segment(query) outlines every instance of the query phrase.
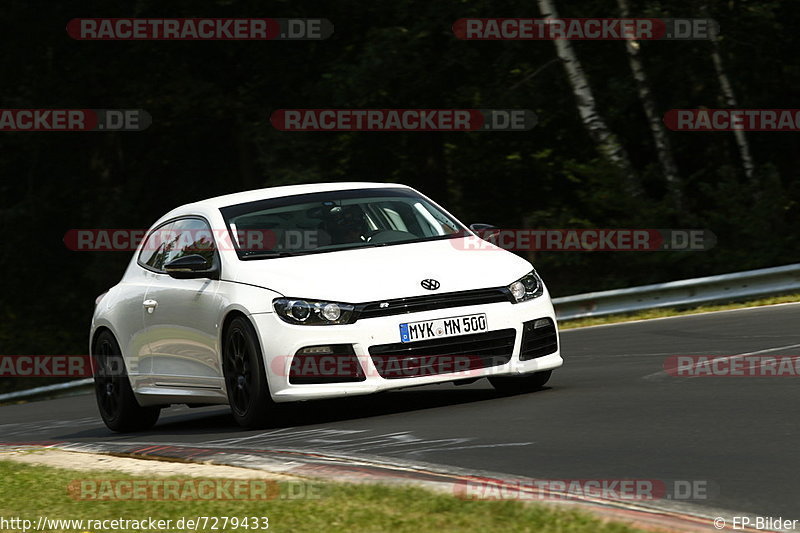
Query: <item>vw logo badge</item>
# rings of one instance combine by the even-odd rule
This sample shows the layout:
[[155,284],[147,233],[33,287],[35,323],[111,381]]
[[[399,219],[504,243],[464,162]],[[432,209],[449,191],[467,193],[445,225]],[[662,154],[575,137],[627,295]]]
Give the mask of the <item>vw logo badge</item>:
[[424,289],[429,290],[437,290],[440,286],[440,282],[434,279],[425,279],[421,281],[421,285]]

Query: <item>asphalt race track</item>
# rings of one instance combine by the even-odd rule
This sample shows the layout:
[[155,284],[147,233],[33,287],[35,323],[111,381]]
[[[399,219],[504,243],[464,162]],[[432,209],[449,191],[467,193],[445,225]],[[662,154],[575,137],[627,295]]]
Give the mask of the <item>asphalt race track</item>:
[[550,479],[608,479],[701,480],[711,487],[709,499],[696,505],[791,519],[800,518],[800,426],[797,415],[800,380],[789,377],[677,378],[663,373],[664,358],[671,355],[736,355],[741,354],[800,355],[800,304],[785,305],[564,331],[561,337],[565,366],[556,372],[546,390],[518,396],[498,396],[485,379],[467,386],[446,385],[411,389],[375,396],[282,407],[274,428],[257,432],[238,429],[224,407],[190,409],[178,407],[165,411],[157,427],[151,432],[122,436],[110,433],[100,422],[91,394],[0,408],[0,440],[5,442],[40,441],[185,443],[273,449],[304,449],[332,453],[365,454]]

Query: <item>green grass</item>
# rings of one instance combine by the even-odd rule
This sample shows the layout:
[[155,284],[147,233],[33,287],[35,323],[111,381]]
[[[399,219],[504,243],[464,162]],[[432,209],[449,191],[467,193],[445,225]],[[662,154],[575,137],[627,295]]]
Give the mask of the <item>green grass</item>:
[[[34,527],[40,516],[56,519],[140,519],[148,517],[174,520],[199,516],[269,516],[269,531],[286,532],[437,532],[526,532],[549,533],[634,533],[640,531],[622,524],[600,521],[587,514],[513,502],[466,501],[447,494],[439,494],[416,488],[345,484],[324,484],[318,491],[318,499],[276,499],[268,501],[102,501],[76,500],[67,493],[67,486],[74,480],[142,479],[114,472],[103,473],[74,471],[0,461],[0,518],[18,517],[33,520]],[[247,531],[229,528],[225,531]]]
[[670,308],[656,309],[626,314],[620,314],[597,317],[583,318],[571,320],[559,321],[559,329],[567,329],[590,326],[666,317],[688,315],[716,311],[772,305],[776,304],[800,302],[800,293],[782,296],[772,297],[738,303],[734,303],[714,305],[706,305],[689,308]]

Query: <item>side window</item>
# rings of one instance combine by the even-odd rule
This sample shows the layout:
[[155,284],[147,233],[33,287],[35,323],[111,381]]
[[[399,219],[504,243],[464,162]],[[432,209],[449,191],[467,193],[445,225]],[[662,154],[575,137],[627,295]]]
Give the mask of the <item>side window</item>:
[[163,267],[168,252],[171,246],[174,246],[171,229],[174,223],[168,223],[152,231],[145,242],[139,257],[138,262],[142,265],[158,271],[163,271]]
[[144,244],[138,260],[140,264],[156,271],[163,272],[163,265],[184,256],[196,254],[205,257],[210,263],[214,263],[215,247],[211,230],[204,220],[193,218],[184,218],[164,225],[151,232]]
[[170,233],[173,233],[174,240],[166,251],[165,264],[182,257],[190,255],[202,255],[209,263],[213,263],[215,254],[215,247],[213,239],[212,231],[204,220],[193,218],[188,218],[175,221],[170,228]]

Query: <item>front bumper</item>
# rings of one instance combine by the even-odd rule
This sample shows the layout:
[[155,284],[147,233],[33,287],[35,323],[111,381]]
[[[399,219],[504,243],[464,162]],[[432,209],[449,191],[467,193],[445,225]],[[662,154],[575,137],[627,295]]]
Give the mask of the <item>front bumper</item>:
[[[272,397],[277,402],[318,399],[369,394],[387,390],[490,376],[527,374],[557,368],[563,364],[559,347],[555,352],[522,362],[519,357],[522,339],[523,322],[549,317],[555,324],[555,314],[549,297],[546,293],[539,298],[518,304],[506,302],[434,310],[358,320],[355,324],[336,326],[307,326],[287,324],[273,312],[250,315],[260,338],[266,372]],[[513,351],[507,363],[483,368],[397,379],[386,379],[381,376],[368,350],[372,346],[396,343],[400,341],[399,324],[473,314],[485,312],[489,331],[516,329]],[[290,384],[289,376],[292,358],[300,349],[310,346],[351,344],[366,377],[363,381],[326,384]]]

